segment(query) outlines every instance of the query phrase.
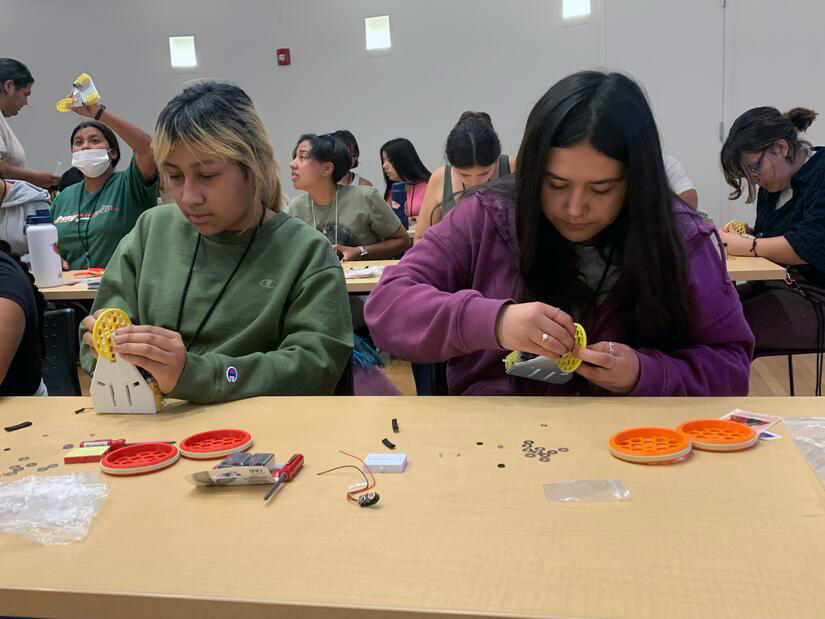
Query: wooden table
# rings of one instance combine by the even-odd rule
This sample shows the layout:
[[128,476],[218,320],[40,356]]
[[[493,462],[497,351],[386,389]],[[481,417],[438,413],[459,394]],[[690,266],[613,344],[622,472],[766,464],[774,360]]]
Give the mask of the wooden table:
[[786,268],[761,257],[727,256],[727,270],[732,281],[778,280],[783,280],[786,272]]
[[[773,429],[786,437],[737,453],[698,452],[685,462],[667,466],[642,466],[617,460],[608,454],[607,440],[616,430],[643,425],[674,427],[683,420],[720,416],[735,407],[784,415],[822,415],[820,398],[638,398],[263,398],[210,407],[180,404],[157,416],[74,415],[73,410],[89,403],[85,398],[5,398],[0,404],[0,415],[8,424],[31,419],[32,427],[1,436],[0,471],[26,456],[39,463],[59,462],[63,445],[87,438],[181,439],[195,432],[224,427],[246,428],[254,437],[254,451],[273,451],[281,463],[296,451],[305,454],[305,468],[266,505],[261,501],[265,487],[193,488],[183,476],[215,464],[182,459],[166,471],[130,478],[106,478],[112,489],[84,541],[49,548],[21,537],[0,534],[0,614],[36,617],[254,619],[266,617],[323,618],[525,617],[821,619],[825,605],[825,491],[780,423]],[[336,451],[385,452],[384,436],[410,457],[406,473],[377,475],[380,503],[374,508],[360,508],[345,501],[345,489],[360,478],[351,468],[316,477],[321,470],[353,462]],[[632,493],[628,502],[548,503],[542,484],[577,479],[619,479]],[[523,457],[521,444],[527,438],[546,448],[568,447],[546,463]],[[97,468],[95,464],[62,465],[51,474]],[[400,434],[390,430],[392,417],[399,420]]]
[[64,285],[60,286],[40,289],[47,301],[72,301],[90,299],[94,299],[96,294],[96,290],[90,290],[85,282],[69,283],[75,281],[74,274],[77,271],[63,271]]
[[[347,279],[346,283],[348,293],[369,293],[376,287],[381,277],[372,277],[370,278]],[[384,266],[384,267],[398,264],[399,260],[373,260],[371,261],[360,261],[346,262],[342,263],[343,268],[347,270],[367,267]]]

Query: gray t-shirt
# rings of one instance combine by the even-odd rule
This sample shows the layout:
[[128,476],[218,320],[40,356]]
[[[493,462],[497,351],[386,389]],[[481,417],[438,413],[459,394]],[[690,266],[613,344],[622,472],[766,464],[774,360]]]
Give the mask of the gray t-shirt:
[[398,229],[401,224],[400,220],[374,187],[355,185],[338,185],[336,214],[336,198],[326,205],[313,205],[308,194],[297,196],[291,199],[286,209],[287,213],[302,220],[323,233],[332,243],[350,247],[366,246],[382,242]]
[[602,257],[598,249],[594,246],[576,245],[575,250],[578,256],[579,278],[595,293],[604,275],[604,280],[598,294],[596,305],[601,305],[614,286],[620,274],[620,269],[618,265],[612,264],[605,275],[606,262]]

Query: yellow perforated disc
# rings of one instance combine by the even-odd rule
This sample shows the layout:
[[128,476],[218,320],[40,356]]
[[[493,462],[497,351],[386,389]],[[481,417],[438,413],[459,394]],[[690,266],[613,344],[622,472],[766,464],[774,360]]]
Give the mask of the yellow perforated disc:
[[[558,366],[561,371],[567,373],[572,373],[581,365],[582,361],[578,358],[569,353],[567,353],[558,360]],[[579,323],[574,323],[576,328],[575,342],[579,347],[583,348],[587,346],[587,340],[584,328]]]
[[93,340],[95,348],[99,355],[113,362],[115,361],[115,355],[112,344],[112,336],[115,330],[119,328],[131,326],[131,322],[127,314],[118,308],[110,308],[103,311],[95,321],[92,333]]
[[744,236],[748,235],[747,227],[745,223],[739,220],[734,220],[729,221],[724,227],[723,230],[727,232],[731,232],[732,231]]
[[71,111],[72,106],[75,100],[71,97],[67,97],[58,101],[55,106],[56,110],[60,112],[67,112]]
[[91,78],[88,73],[82,73],[73,81],[73,87],[80,88],[90,82]]

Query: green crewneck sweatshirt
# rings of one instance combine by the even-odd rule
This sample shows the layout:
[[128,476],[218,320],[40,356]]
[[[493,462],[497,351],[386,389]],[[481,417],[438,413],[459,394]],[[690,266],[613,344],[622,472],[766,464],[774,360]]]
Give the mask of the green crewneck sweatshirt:
[[[261,223],[249,253],[188,353],[183,374],[169,396],[199,403],[212,403],[262,395],[331,395],[352,352],[353,336],[345,280],[328,240],[319,232],[283,212]],[[140,217],[132,231],[123,238],[109,263],[94,302],[93,310],[115,307],[124,310],[135,324],[153,325],[174,330],[198,235],[194,227],[183,217],[175,203],[150,209]],[[227,232],[202,238],[186,298],[180,330],[184,343],[188,343],[242,255],[253,232]],[[86,345],[81,347],[81,365],[92,373],[95,361]]]

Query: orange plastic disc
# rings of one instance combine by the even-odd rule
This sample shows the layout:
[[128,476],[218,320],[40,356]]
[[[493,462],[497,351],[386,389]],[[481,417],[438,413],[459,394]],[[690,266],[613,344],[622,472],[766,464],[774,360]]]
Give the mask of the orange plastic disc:
[[666,428],[643,427],[624,430],[613,435],[609,441],[609,448],[612,455],[620,459],[637,463],[662,463],[678,460],[689,454],[692,450],[691,441],[685,434],[679,431]]
[[678,430],[689,436],[693,446],[697,449],[713,451],[733,451],[745,449],[754,445],[758,440],[758,435],[753,429],[743,424],[731,421],[714,419],[704,419],[685,422],[679,426]]

